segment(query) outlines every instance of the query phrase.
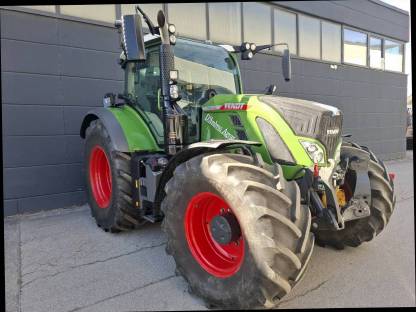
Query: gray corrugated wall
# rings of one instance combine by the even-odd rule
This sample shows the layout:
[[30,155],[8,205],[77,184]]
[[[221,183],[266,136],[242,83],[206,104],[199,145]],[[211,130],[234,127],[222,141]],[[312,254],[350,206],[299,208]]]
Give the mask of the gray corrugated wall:
[[[1,31],[3,142],[5,215],[74,205],[85,203],[83,172],[83,141],[77,136],[83,114],[92,107],[100,106],[103,94],[110,91],[119,92],[122,88],[122,72],[117,64],[119,52],[117,33],[113,28],[85,23],[0,9]],[[339,66],[337,71],[330,69],[329,64],[293,58],[293,78],[291,82],[284,82],[281,75],[280,57],[258,54],[252,61],[240,63],[246,92],[261,92],[269,83],[276,83],[282,95],[314,100],[341,108],[345,112],[344,132],[350,132],[358,142],[369,145],[382,158],[402,158],[405,150],[404,131],[405,121],[406,75],[384,72],[349,66]]]
[[83,114],[92,107],[101,106],[103,93],[111,91],[118,92],[122,90],[122,72],[117,62],[119,54],[118,35],[113,28],[37,15],[1,10],[1,37],[3,145],[5,214],[10,214],[75,205],[85,203],[83,174],[81,173],[83,158],[83,142],[78,135]]

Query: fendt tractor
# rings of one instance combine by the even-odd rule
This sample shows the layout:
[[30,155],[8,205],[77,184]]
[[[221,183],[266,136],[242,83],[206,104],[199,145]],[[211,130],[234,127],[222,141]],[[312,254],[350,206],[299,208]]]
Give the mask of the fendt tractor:
[[[277,45],[283,46],[281,57],[275,59],[282,65],[282,74],[287,82],[291,77],[291,60],[287,43],[261,45],[245,42],[239,46],[219,45],[177,37],[175,25],[169,24],[162,10],[157,13],[157,27],[140,8],[136,7],[137,13],[123,16],[114,23],[120,35],[121,52],[119,63],[125,74],[124,92],[120,94],[108,93],[104,96],[103,107],[87,112],[79,133],[85,140],[86,184],[89,204],[97,225],[108,233],[134,229],[147,222],[161,222],[167,238],[166,251],[176,261],[176,272],[188,282],[190,292],[204,299],[209,308],[241,308],[274,307],[303,277],[315,243],[339,249],[349,246],[356,247],[371,240],[385,228],[392,214],[395,204],[393,173],[388,173],[384,164],[367,148],[356,143],[342,141],[351,135],[342,134],[342,114],[338,108],[307,100],[277,96],[274,84],[267,88],[263,94],[244,94],[237,58],[248,61],[257,53]],[[147,35],[142,28],[142,16],[149,30]]]

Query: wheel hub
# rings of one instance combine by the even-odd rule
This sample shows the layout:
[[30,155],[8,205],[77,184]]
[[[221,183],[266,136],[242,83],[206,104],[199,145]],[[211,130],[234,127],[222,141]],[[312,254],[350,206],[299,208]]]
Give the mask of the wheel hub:
[[236,242],[241,235],[241,231],[237,219],[232,213],[228,212],[222,215],[218,215],[213,218],[210,223],[210,227],[212,236],[216,242],[222,245],[226,245],[232,242]]
[[244,239],[238,221],[229,205],[223,199],[217,195],[209,192],[201,192],[192,197],[189,202],[186,209],[184,224],[185,234],[189,249],[194,258],[203,269],[212,275],[221,278],[226,278],[235,274],[240,268],[243,262],[244,256]]

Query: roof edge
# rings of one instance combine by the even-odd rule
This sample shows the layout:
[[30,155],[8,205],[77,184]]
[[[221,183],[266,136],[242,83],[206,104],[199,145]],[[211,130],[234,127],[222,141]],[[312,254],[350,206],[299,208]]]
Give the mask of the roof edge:
[[371,2],[372,2],[381,6],[383,6],[390,9],[406,15],[409,16],[410,16],[409,12],[405,10],[403,10],[399,8],[389,4],[383,1],[379,0],[367,0]]

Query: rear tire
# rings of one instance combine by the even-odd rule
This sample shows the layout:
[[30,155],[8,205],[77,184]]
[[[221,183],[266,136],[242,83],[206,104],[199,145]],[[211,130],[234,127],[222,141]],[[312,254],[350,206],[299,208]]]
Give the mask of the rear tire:
[[[191,292],[203,298],[209,307],[238,308],[272,307],[293,288],[303,275],[313,250],[315,236],[310,232],[311,216],[308,207],[301,205],[299,189],[296,183],[286,181],[282,174],[274,175],[268,171],[254,165],[251,157],[235,154],[205,154],[191,159],[178,166],[165,188],[166,195],[161,206],[165,215],[162,226],[168,238],[166,251],[173,256],[176,263],[176,271],[188,281]],[[223,273],[215,270],[217,263],[215,253],[207,253],[202,249],[203,258],[194,257],[196,251],[190,242],[197,239],[187,232],[189,219],[187,214],[196,199],[208,192],[224,200],[237,219],[241,230],[244,252],[237,255],[235,261],[241,260],[240,264]],[[213,259],[209,264],[214,268],[210,273],[201,263],[206,264],[204,258]],[[191,209],[202,209],[202,206],[198,204]],[[212,211],[213,205],[206,211]]]
[[387,170],[383,162],[376,157],[373,152],[366,147],[347,142],[341,146],[349,146],[359,150],[364,150],[370,154],[370,159],[368,173],[370,181],[371,193],[371,201],[370,206],[371,216],[364,218],[345,222],[345,228],[339,231],[319,230],[315,232],[316,238],[316,243],[321,246],[329,245],[338,249],[343,249],[347,246],[354,247],[358,247],[364,242],[370,241],[384,229],[389,221],[394,209],[396,198],[394,192],[394,187],[393,182],[388,175]]
[[[98,119],[92,121],[86,131],[85,153],[87,197],[92,216],[95,218],[97,225],[107,232],[119,232],[125,230],[131,230],[141,223],[138,211],[133,207],[131,195],[132,193],[130,164],[130,156],[129,154],[116,151],[108,133],[101,121]],[[109,168],[109,173],[111,180],[110,194],[104,194],[105,200],[97,196],[97,190],[94,194],[94,186],[95,181],[92,173],[96,169],[91,169],[94,161],[92,156],[97,149],[104,152]],[[98,183],[97,189],[104,188]]]

